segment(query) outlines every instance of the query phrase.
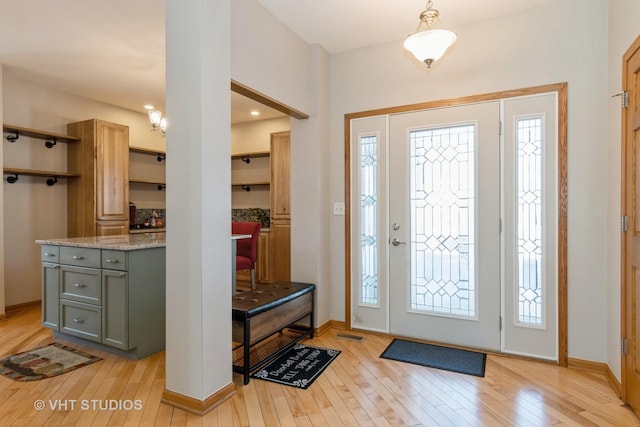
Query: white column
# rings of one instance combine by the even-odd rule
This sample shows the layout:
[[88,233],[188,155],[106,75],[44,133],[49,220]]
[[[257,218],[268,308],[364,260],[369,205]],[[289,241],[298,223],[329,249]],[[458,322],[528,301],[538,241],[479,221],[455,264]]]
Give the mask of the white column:
[[177,399],[196,412],[200,402],[206,413],[207,406],[215,396],[233,390],[231,363],[231,239],[230,126],[230,0],[203,1],[189,0],[176,1],[166,0],[166,112],[168,127],[166,138],[167,152],[167,265],[166,387],[163,399],[175,405]]

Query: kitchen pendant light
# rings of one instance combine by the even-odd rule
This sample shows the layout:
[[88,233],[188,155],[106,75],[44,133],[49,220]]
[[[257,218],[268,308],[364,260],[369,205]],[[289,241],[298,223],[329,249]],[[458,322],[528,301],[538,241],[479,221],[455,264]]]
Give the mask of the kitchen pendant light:
[[455,43],[457,37],[456,34],[450,31],[441,29],[432,29],[432,24],[438,19],[439,11],[433,8],[433,1],[429,0],[426,4],[426,9],[419,15],[420,21],[415,33],[407,38],[404,43],[404,47],[408,50],[419,60],[423,62],[430,68],[433,62],[441,58],[449,47]]

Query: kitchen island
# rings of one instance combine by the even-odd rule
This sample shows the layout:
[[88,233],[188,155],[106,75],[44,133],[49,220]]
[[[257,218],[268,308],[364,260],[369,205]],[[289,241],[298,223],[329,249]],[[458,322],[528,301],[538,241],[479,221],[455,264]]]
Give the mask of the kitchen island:
[[165,349],[165,245],[165,233],[146,233],[128,235],[35,240],[41,247],[42,271],[42,325],[52,329],[55,337],[78,343],[136,360]]

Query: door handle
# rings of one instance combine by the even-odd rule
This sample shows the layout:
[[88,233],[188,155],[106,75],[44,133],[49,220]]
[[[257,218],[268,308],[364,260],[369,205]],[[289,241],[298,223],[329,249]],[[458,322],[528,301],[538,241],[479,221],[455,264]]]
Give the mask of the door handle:
[[397,239],[398,238],[393,238],[391,241],[392,245],[397,246],[401,245],[402,244],[406,244],[406,242],[402,242]]

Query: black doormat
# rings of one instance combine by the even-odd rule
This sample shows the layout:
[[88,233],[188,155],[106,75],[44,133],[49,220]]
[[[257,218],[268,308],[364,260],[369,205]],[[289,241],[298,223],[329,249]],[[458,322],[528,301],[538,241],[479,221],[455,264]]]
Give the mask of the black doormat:
[[252,377],[304,389],[308,388],[313,382],[324,370],[341,352],[337,350],[307,346],[300,344],[296,344],[291,348],[270,363],[253,374]]
[[476,352],[445,347],[434,345],[403,340],[395,339],[379,357],[404,362],[460,373],[481,377],[485,376],[486,357],[485,353]]

